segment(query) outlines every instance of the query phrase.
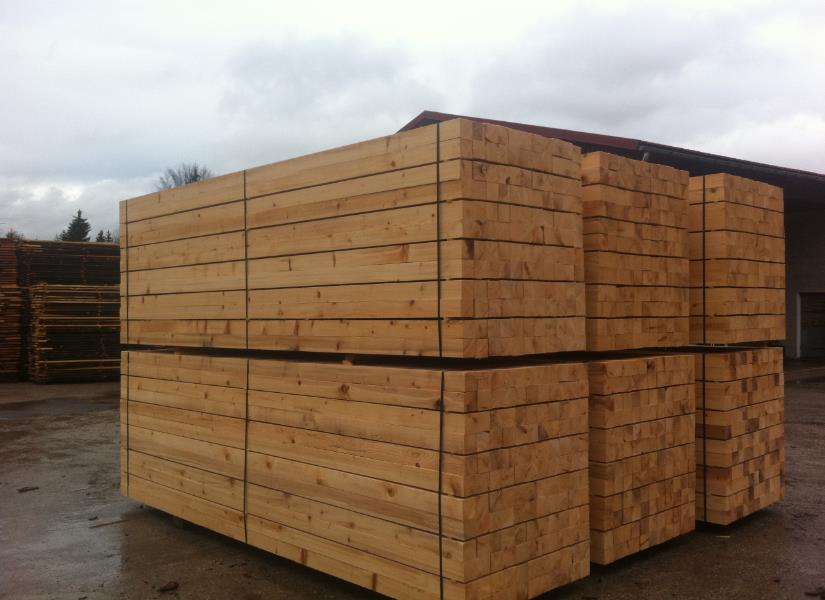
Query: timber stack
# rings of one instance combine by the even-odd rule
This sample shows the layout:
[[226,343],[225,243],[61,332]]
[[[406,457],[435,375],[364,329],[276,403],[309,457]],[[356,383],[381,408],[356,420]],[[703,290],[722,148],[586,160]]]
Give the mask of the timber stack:
[[505,368],[450,368],[223,357],[132,351],[124,353],[124,407],[123,494],[262,549],[397,598],[439,598],[442,584],[445,598],[529,598],[588,574],[587,381],[583,363],[542,364]]
[[[121,202],[122,341],[133,346],[122,359],[122,492],[128,496],[266,550],[398,598],[528,598],[583,577],[589,572],[588,397],[585,363],[520,357],[586,349],[579,150],[570,144],[493,125],[455,120]],[[176,353],[144,351],[151,345],[176,347]]]
[[117,244],[93,242],[76,242],[29,240],[21,240],[18,245],[18,284],[25,287],[39,283],[62,285],[115,285],[119,284],[118,261],[119,250]]
[[24,343],[23,338],[23,324],[24,297],[22,289],[15,285],[0,285],[0,381],[16,380],[20,378],[24,371],[23,358]]
[[726,174],[690,178],[690,218],[691,342],[697,344],[719,344],[758,343],[785,339],[785,255],[783,190],[778,187]]
[[0,238],[0,286],[14,285],[18,285],[18,268],[17,241],[9,238]]
[[[605,565],[693,530],[695,511],[695,412],[693,363],[690,355],[661,354],[668,349],[684,348],[689,342],[688,172],[601,152],[585,154],[582,162],[587,350],[614,353],[595,356],[588,365],[590,384],[590,487],[591,561]],[[635,351],[635,356],[616,355],[615,351]]]
[[[742,483],[776,472],[775,403],[754,409],[757,393],[740,414],[696,416],[696,389],[711,373],[693,363],[704,347],[690,346],[696,234],[695,225],[687,172],[601,153],[584,156],[571,144],[491,124],[457,119],[120,202],[121,342],[129,346],[121,361],[121,493],[251,545],[396,598],[531,598],[587,575],[591,559],[606,564],[692,530],[698,506],[719,509],[696,488],[696,464],[701,440],[701,485],[729,477],[723,494],[709,487],[730,506],[750,494],[771,502],[774,482],[751,492]],[[734,447],[743,428],[759,426],[750,449],[728,458],[728,474],[716,472],[716,441]],[[782,374],[778,371],[711,380],[758,387]],[[762,463],[738,467],[732,461],[756,452],[764,449]],[[729,438],[716,438],[719,419],[732,424]],[[736,364],[765,362],[752,353]]]
[[741,349],[709,349],[695,355],[697,380],[697,518],[706,522],[727,525],[784,498],[785,481],[783,349],[776,347]]
[[590,470],[591,558],[594,563],[606,564],[691,531],[695,528],[695,389],[693,356],[689,354],[671,354],[648,357],[632,357],[592,361],[588,365],[590,393]]
[[587,350],[608,351],[662,347],[687,346],[689,317],[688,205],[687,200],[688,173],[671,167],[639,161],[602,152],[594,152],[583,156],[582,166],[585,268],[587,309]]
[[23,336],[24,290],[18,286],[17,255],[17,241],[9,238],[0,238],[0,381],[17,380],[24,374],[24,364],[23,357],[24,341]]
[[191,187],[146,195],[121,205],[125,307],[123,337],[125,343],[248,349],[480,358],[580,350],[584,327],[580,154],[571,144],[491,125],[458,120],[221,177]]
[[46,383],[76,381],[95,381],[117,379],[119,372],[119,299],[118,286],[78,286],[45,284],[41,283],[29,287],[30,332],[28,336],[28,373],[31,380],[38,383]]
[[2,239],[0,243],[0,371],[0,377],[19,379],[29,375],[31,380],[40,383],[81,380],[90,381],[116,378],[119,364],[118,329],[119,248],[116,244],[100,243]]
[[717,174],[690,178],[691,340],[696,347],[697,401],[697,520],[726,525],[782,499],[784,492],[784,397],[783,350],[770,344],[785,339],[785,274],[784,201],[782,188],[726,174]]

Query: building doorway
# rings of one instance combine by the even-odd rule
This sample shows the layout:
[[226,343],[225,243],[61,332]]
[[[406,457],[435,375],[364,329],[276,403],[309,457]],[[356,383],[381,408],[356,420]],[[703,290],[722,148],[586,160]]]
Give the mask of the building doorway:
[[825,357],[825,292],[800,293],[800,352],[801,358]]

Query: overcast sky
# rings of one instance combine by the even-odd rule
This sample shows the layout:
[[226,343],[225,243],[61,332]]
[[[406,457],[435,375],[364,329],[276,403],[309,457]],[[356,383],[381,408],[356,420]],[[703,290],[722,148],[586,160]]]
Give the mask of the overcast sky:
[[11,226],[30,237],[52,238],[80,208],[96,229],[116,229],[118,200],[150,191],[162,169],[194,160],[222,173],[394,132],[421,111],[426,109],[633,137],[825,173],[825,1],[652,1],[436,2],[187,2],[133,2],[0,0],[0,234]]

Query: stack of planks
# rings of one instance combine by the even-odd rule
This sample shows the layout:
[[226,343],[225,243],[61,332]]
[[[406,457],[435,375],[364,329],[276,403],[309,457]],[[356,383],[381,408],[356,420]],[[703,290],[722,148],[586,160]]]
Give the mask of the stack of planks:
[[589,458],[591,541],[591,561],[600,564],[607,564],[693,530],[695,524],[696,492],[694,367],[692,354],[669,355],[600,360],[588,363],[590,395],[590,454]]
[[695,355],[697,386],[697,519],[725,526],[784,498],[784,380],[782,347],[715,351],[708,349]]
[[394,597],[464,599],[529,598],[587,575],[589,568],[587,376],[584,364],[508,357],[586,349],[579,149],[570,144],[498,126],[458,119],[121,202],[121,341],[135,346],[174,346],[179,354],[131,350],[123,354],[122,402],[123,494],[268,551]]
[[29,287],[30,330],[28,337],[28,371],[31,380],[40,383],[116,379],[119,372],[119,303],[118,286],[87,286],[53,285],[40,283]]
[[13,285],[18,285],[17,248],[17,241],[9,238],[0,238],[0,286]]
[[[402,598],[527,599],[587,575],[590,559],[605,564],[693,530],[696,510],[696,432],[695,378],[693,354],[659,354],[690,343],[692,220],[686,172],[601,153],[584,156],[570,144],[494,125],[458,119],[139,197],[121,203],[121,342],[135,346],[122,354],[121,445],[123,494],[228,536],[390,596]],[[549,353],[655,349],[658,354],[569,355],[565,362]],[[174,348],[174,352],[148,351],[153,345]]]
[[443,582],[443,598],[529,598],[587,575],[589,569],[587,445],[587,375],[584,363],[537,364],[499,368],[411,366],[242,358],[131,351],[123,353],[121,414],[122,492],[140,501],[268,551],[396,598],[439,598]]
[[606,351],[687,345],[688,341],[689,317],[688,209],[687,196],[688,173],[666,166],[643,162],[601,152],[584,155],[582,160],[587,350]]
[[24,295],[22,288],[15,285],[0,285],[0,380],[13,380],[21,378],[24,372],[23,350],[24,346],[23,337],[23,324]]
[[18,274],[19,285],[26,286],[42,283],[65,285],[117,285],[119,281],[118,263],[119,249],[117,244],[90,242],[74,242],[31,240],[25,240],[18,243]]
[[200,347],[478,358],[584,350],[584,314],[580,150],[571,144],[494,125],[459,119],[221,177],[121,202],[123,305],[123,343]]
[[17,286],[18,281],[17,260],[17,241],[9,238],[0,238],[0,380],[12,380],[19,379],[24,373],[23,349],[24,345],[23,336],[24,290]]
[[783,191],[778,187],[726,174],[716,174],[690,178],[690,214],[691,342],[702,344],[729,344],[781,340],[785,339],[785,256]]

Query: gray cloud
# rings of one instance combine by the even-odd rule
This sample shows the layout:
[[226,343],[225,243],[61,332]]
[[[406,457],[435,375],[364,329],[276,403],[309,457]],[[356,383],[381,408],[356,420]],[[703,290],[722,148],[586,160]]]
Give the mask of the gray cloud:
[[420,2],[420,14],[439,14],[438,19],[399,19],[386,3],[292,4],[237,0],[230,7],[192,10],[187,2],[129,4],[0,2],[0,76],[6,85],[0,100],[0,219],[31,236],[53,237],[79,207],[99,230],[117,227],[117,200],[150,191],[161,170],[184,161],[198,161],[222,173],[393,132],[423,108],[627,136],[825,172],[825,85],[817,62],[825,53],[825,5],[815,1],[784,3],[761,0],[689,0],[669,2],[604,0],[514,3],[503,12],[498,4]]
[[[825,49],[822,38],[825,9],[822,4],[804,3],[809,10],[795,12],[758,5],[743,11],[723,13],[716,18],[699,10],[692,12],[645,3],[628,3],[623,9],[603,10],[601,5],[590,5],[558,16],[552,26],[552,35],[542,35],[537,27],[529,35],[532,45],[516,48],[492,61],[474,77],[470,112],[499,118],[638,138],[814,170],[825,171],[825,103],[825,80],[812,76],[813,56]],[[795,36],[796,43],[777,43],[786,36]]]
[[413,71],[414,63],[404,47],[373,45],[349,34],[317,37],[289,36],[276,42],[263,41],[247,44],[227,61],[225,73],[226,78],[220,103],[221,120],[226,126],[221,162],[238,169],[255,164],[286,158],[299,154],[390,133],[425,106],[442,104],[442,96],[417,79]]

